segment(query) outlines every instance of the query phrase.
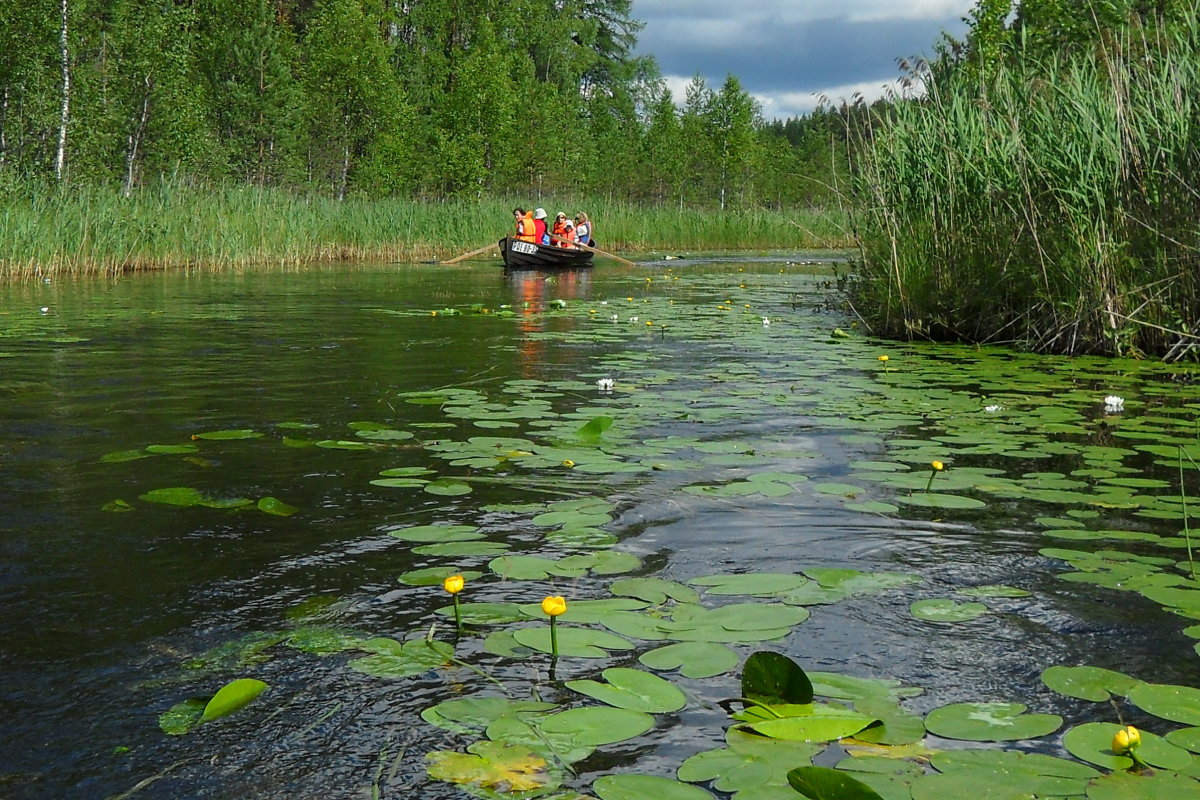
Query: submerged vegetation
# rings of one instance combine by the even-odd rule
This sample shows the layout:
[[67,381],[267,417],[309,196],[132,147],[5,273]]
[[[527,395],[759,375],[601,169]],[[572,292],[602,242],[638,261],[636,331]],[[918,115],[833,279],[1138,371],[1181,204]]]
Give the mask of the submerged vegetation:
[[1170,360],[1194,355],[1200,340],[1200,204],[1195,179],[1200,167],[1196,136],[1200,121],[1200,20],[1194,0],[1154,4],[1152,12],[1130,2],[1022,2],[1010,19],[1011,2],[984,0],[976,6],[967,43],[925,68],[926,95],[883,106],[859,162],[859,195],[865,264],[858,308],[883,333],[905,337],[955,338],[979,342],[1014,342],[1043,352],[1163,355]]

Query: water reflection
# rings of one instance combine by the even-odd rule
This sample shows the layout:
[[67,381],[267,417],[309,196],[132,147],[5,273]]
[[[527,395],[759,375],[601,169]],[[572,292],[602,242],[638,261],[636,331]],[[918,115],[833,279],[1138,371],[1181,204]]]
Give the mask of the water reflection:
[[[538,335],[545,331],[547,304],[553,300],[570,301],[590,298],[592,269],[565,269],[548,271],[538,270],[505,270],[505,278],[511,289],[513,307],[518,316],[518,326],[521,336],[518,352],[521,377],[528,379],[541,377],[545,374],[546,340]],[[560,324],[567,330],[572,324],[571,320],[560,320]]]

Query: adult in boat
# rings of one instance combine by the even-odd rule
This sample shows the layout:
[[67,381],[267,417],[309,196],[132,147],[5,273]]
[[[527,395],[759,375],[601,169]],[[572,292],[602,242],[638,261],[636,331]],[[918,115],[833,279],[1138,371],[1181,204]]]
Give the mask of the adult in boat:
[[592,235],[591,224],[587,214],[581,211],[575,218],[575,240],[585,245],[591,245],[592,241]]
[[514,211],[514,217],[516,226],[516,230],[514,238],[518,240],[532,243],[536,242],[534,221],[532,213],[518,207]]
[[535,209],[533,216],[534,220],[536,243],[544,245],[550,243],[546,225],[547,212],[541,207]]

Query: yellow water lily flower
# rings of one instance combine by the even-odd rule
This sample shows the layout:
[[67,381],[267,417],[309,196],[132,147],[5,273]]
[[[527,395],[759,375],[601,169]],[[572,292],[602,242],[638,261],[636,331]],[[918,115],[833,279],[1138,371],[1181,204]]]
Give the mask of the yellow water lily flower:
[[934,471],[940,471],[944,470],[944,463],[938,460],[931,461],[931,466]]
[[566,459],[561,462],[561,466],[568,468],[572,468],[576,466],[576,462],[570,459]]
[[878,358],[879,361],[885,363],[889,361],[889,356],[885,355],[880,355]]
[[553,618],[565,613],[567,606],[564,596],[547,596],[542,600],[541,607],[544,613]]
[[464,577],[460,574],[447,576],[443,582],[443,587],[445,591],[453,595],[457,594],[463,590],[465,583]]
[[1118,730],[1114,736],[1112,741],[1111,748],[1115,754],[1133,756],[1132,751],[1140,745],[1141,739],[1140,732],[1134,726],[1127,726]]

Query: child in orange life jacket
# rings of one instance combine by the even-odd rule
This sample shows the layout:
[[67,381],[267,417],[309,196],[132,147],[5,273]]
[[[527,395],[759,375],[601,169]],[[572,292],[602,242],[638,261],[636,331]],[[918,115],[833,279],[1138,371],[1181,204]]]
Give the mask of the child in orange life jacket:
[[565,226],[567,218],[565,212],[558,212],[556,216],[550,231],[551,235],[551,243],[556,245],[561,246],[562,242],[553,237],[561,237],[565,235]]
[[560,246],[569,249],[575,249],[576,230],[574,223],[570,220],[566,220],[564,224],[564,231],[563,236],[565,241],[560,242]]

